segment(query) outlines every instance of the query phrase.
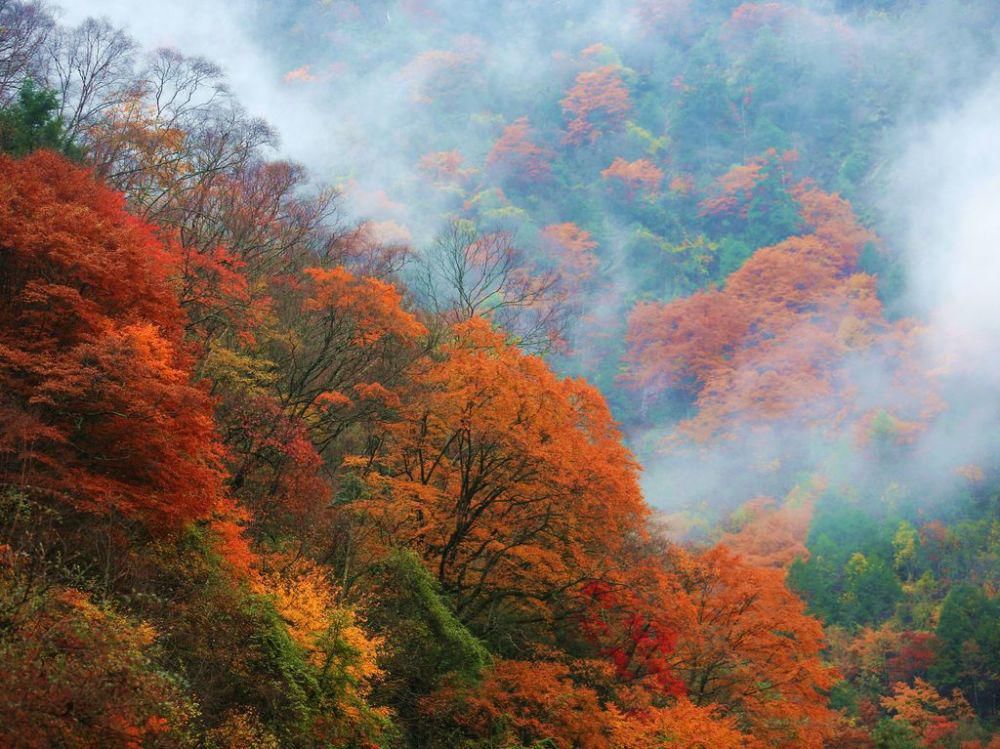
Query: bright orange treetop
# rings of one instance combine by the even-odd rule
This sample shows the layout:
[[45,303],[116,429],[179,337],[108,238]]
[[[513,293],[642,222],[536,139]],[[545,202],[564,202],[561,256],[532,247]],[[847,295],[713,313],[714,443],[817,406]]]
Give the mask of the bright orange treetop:
[[836,397],[852,388],[851,371],[842,365],[848,354],[863,355],[879,346],[902,347],[902,342],[892,343],[898,332],[884,320],[873,277],[856,269],[862,248],[873,236],[857,223],[847,201],[802,184],[794,192],[808,233],[756,251],[727,281],[724,289],[707,291],[667,303],[639,303],[629,320],[628,382],[652,392],[678,388],[695,398],[699,414],[681,426],[683,432],[700,440],[731,432],[742,424],[795,418],[809,424],[839,416],[835,411],[845,399]]
[[785,586],[783,570],[751,567],[721,546],[688,560],[678,551],[678,569],[684,594],[676,603],[681,619],[673,668],[686,684],[688,697],[695,705],[721,705],[735,718],[741,730],[753,737],[755,747],[821,747],[831,732],[837,714],[828,708],[825,693],[835,682],[836,672],[824,664],[821,654],[824,643],[821,622],[805,614],[805,605]]
[[400,420],[390,425],[381,453],[374,458],[379,472],[368,474],[376,491],[371,507],[396,534],[421,550],[465,621],[504,607],[513,612],[548,610],[561,594],[607,573],[626,538],[640,532],[640,523],[646,512],[637,482],[637,470],[599,393],[579,380],[559,380],[541,359],[526,355],[510,345],[481,318],[456,325],[438,360],[426,362]]

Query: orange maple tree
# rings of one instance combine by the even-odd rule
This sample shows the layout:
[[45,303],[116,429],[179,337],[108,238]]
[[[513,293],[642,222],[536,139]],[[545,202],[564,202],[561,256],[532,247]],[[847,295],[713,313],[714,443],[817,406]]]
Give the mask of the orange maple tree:
[[[151,656],[157,632],[148,624],[136,623],[111,610],[98,606],[85,594],[72,588],[50,591],[18,615],[5,621],[0,660],[5,682],[0,693],[0,745],[22,749],[44,749],[55,746],[77,749],[100,746],[112,749],[131,749],[144,746],[182,748],[196,710],[174,681],[156,667]],[[0,592],[0,603],[11,602]]]
[[40,152],[22,161],[0,158],[0,233],[3,250],[0,277],[0,420],[6,425],[0,440],[0,483],[37,495],[52,496],[78,509],[101,514],[115,512],[162,527],[206,516],[222,501],[221,449],[213,428],[211,402],[202,389],[190,382],[190,359],[182,343],[183,316],[167,280],[177,256],[159,240],[151,227],[126,213],[122,196],[98,184],[89,173],[50,153]]
[[418,165],[421,171],[429,176],[436,185],[443,187],[464,182],[476,172],[474,168],[464,166],[465,158],[457,148],[449,151],[427,153],[420,158]]
[[527,117],[521,117],[504,128],[499,139],[493,145],[486,159],[487,169],[496,174],[507,176],[525,183],[537,183],[545,180],[550,176],[552,153],[534,142],[530,122]]
[[794,489],[780,505],[770,497],[758,497],[747,502],[739,509],[740,523],[739,528],[723,534],[720,542],[752,566],[786,569],[797,559],[807,559],[809,554],[806,544],[817,489],[824,485],[820,482],[811,487]]
[[664,746],[698,747],[709,746],[715,749],[740,749],[760,746],[737,728],[735,719],[717,705],[699,706],[684,697],[673,699],[669,705],[655,704],[643,689],[618,687],[599,663],[581,660],[566,662],[540,657],[533,660],[499,660],[475,687],[456,685],[445,687],[422,701],[422,706],[429,719],[446,719],[472,737],[492,736],[511,745],[549,745],[562,748],[583,747],[590,749],[657,749]]
[[422,705],[424,712],[439,719],[445,716],[474,737],[494,736],[506,745],[530,745],[543,741],[561,749],[612,749],[616,714],[606,708],[593,688],[577,682],[569,665],[556,661],[536,659],[532,660],[500,660],[487,671],[481,683],[472,689],[460,686],[447,687],[425,699]]
[[735,718],[740,729],[754,738],[756,747],[821,747],[832,732],[837,714],[826,706],[825,692],[834,684],[837,675],[821,658],[824,640],[821,622],[805,614],[805,605],[785,586],[783,570],[752,567],[720,545],[695,558],[679,552],[676,568],[684,595],[678,599],[679,633],[672,667],[685,684],[688,697],[696,706],[719,705]]
[[541,234],[545,247],[552,252],[559,267],[560,276],[565,285],[575,290],[595,273],[599,262],[594,252],[597,246],[590,233],[571,222],[565,223],[548,225],[542,229]]
[[402,304],[402,294],[394,284],[376,278],[356,275],[342,266],[327,268],[306,268],[302,282],[296,281],[287,298],[295,312],[284,317],[286,327],[273,337],[267,351],[281,376],[276,385],[279,399],[287,413],[306,422],[317,449],[322,452],[346,427],[366,415],[399,405],[398,394],[394,391],[409,358],[407,353],[426,333],[426,329]]
[[636,467],[599,393],[581,381],[558,379],[540,358],[523,354],[479,317],[457,324],[436,361],[427,361],[415,375],[415,389],[397,422],[390,423],[380,451],[366,464],[373,493],[368,509],[399,537],[420,550],[446,591],[452,595],[460,617],[467,621],[504,608],[512,615],[533,618],[552,610],[562,595],[604,575],[627,537],[639,532],[645,512],[636,478]]
[[569,119],[565,140],[566,144],[577,145],[598,140],[603,133],[621,129],[631,108],[629,91],[623,79],[620,66],[609,65],[580,73],[575,80],[575,84],[561,101],[564,112]]
[[663,171],[647,159],[641,159],[630,162],[617,156],[608,168],[601,171],[601,178],[607,181],[616,180],[624,186],[628,200],[632,200],[638,192],[650,197],[655,197],[660,193],[664,176]]
[[780,154],[772,148],[742,164],[735,165],[715,181],[710,195],[699,204],[699,212],[704,216],[713,216],[736,215],[746,219],[751,200],[760,184],[765,178],[769,170],[774,170],[780,175],[783,185],[789,181],[788,169],[798,158],[796,151],[787,151]]
[[[628,383],[651,392],[677,388],[695,398],[699,412],[682,426],[682,432],[703,441],[751,422],[772,422],[793,417],[807,424],[835,417],[841,397],[853,387],[850,370],[842,365],[849,354],[861,355],[888,347],[902,354],[906,325],[890,326],[884,319],[873,276],[857,271],[858,257],[873,235],[857,223],[847,201],[804,184],[792,190],[808,232],[756,251],[727,281],[723,289],[704,292],[670,303],[642,303],[634,309],[629,321]],[[898,356],[900,373],[905,371],[906,356]],[[911,382],[914,393],[921,389]]]
[[882,706],[894,714],[892,719],[909,725],[919,737],[921,747],[935,749],[949,745],[947,740],[955,734],[961,722],[972,718],[974,714],[972,708],[959,690],[955,689],[950,697],[942,696],[934,686],[918,677],[911,685],[900,681],[894,685],[892,695],[881,699]]
[[755,746],[753,740],[739,729],[735,717],[727,714],[726,708],[715,705],[696,705],[685,697],[680,697],[667,706],[659,706],[647,702],[644,695],[632,691],[623,696],[624,707],[616,724],[614,748],[619,749],[660,749],[665,746],[722,749],[748,749]]
[[719,291],[712,290],[698,293],[671,303],[639,302],[630,313],[627,338],[629,349],[626,356],[629,369],[622,378],[634,387],[654,392],[673,387],[696,395],[713,374],[725,368],[750,328],[741,300]]

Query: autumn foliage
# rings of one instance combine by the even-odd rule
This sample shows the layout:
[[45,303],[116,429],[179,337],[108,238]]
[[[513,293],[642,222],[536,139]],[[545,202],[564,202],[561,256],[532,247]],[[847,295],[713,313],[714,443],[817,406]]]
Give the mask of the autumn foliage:
[[699,211],[706,216],[738,215],[746,219],[750,203],[769,171],[774,170],[784,182],[789,180],[788,171],[797,158],[795,151],[788,151],[780,154],[773,148],[763,154],[751,159],[746,163],[734,166],[716,180],[711,196],[703,200],[699,206]]
[[525,618],[554,615],[561,595],[603,575],[627,536],[639,530],[644,512],[636,480],[636,466],[619,441],[619,435],[601,398],[583,382],[557,379],[541,360],[512,348],[481,319],[456,325],[438,363],[424,365],[414,379],[418,396],[390,429],[368,475],[375,492],[370,504],[396,536],[421,549],[445,590],[454,595],[458,615],[471,622],[489,611]]
[[942,696],[932,685],[920,678],[916,678],[911,686],[901,681],[895,684],[892,695],[882,698],[881,704],[893,714],[893,719],[910,727],[919,738],[922,747],[930,747],[943,746],[948,738],[955,734],[961,721],[972,717],[972,710],[960,691],[949,696]]
[[[0,743],[20,749],[42,749],[53,746],[80,747],[102,746],[129,749],[140,746],[182,747],[184,727],[193,715],[193,707],[173,680],[155,669],[150,653],[157,632],[148,625],[132,622],[111,611],[103,609],[79,591],[69,590],[49,594],[5,625],[8,629],[0,647],[0,661],[6,677],[0,701]],[[2,603],[9,606],[11,599],[2,594]]]
[[836,682],[836,673],[819,658],[824,640],[821,624],[804,612],[804,605],[785,587],[783,571],[749,566],[723,547],[718,547],[682,566],[681,585],[688,605],[680,610],[688,617],[679,628],[682,633],[677,645],[676,672],[684,681],[689,698],[698,705],[726,704],[740,727],[762,746],[821,747],[834,731],[835,713],[826,706],[821,696]]
[[590,233],[571,222],[549,225],[542,229],[541,235],[546,249],[553,254],[563,283],[575,290],[593,276],[597,269],[598,259],[594,251],[597,246]]
[[504,128],[499,138],[495,143],[487,156],[486,163],[487,168],[519,181],[531,183],[544,181],[549,177],[551,153],[547,152],[545,148],[536,144],[532,138],[530,123],[526,117],[522,117]]
[[[987,408],[962,416],[963,399],[977,408],[996,394],[969,362],[934,357],[934,331],[907,315],[900,262],[862,199],[880,175],[879,139],[898,116],[917,58],[871,47],[853,29],[921,18],[923,4],[859,0],[810,11],[785,2],[629,1],[608,39],[595,38],[607,8],[572,17],[565,3],[323,2],[307,11],[260,7],[277,32],[293,18],[298,49],[329,57],[292,61],[282,83],[301,97],[327,93],[357,109],[331,122],[330,178],[278,157],[277,133],[240,106],[216,64],[166,48],[147,53],[107,20],[63,26],[36,0],[0,0],[0,747],[143,749],[993,749],[1000,692],[999,475],[987,449],[955,458],[972,439],[996,442]],[[373,120],[350,88],[378,74],[393,105]],[[987,25],[961,37],[972,46],[991,36]],[[894,58],[906,59],[906,75],[882,72]]]
[[438,185],[445,186],[466,181],[476,170],[465,165],[465,159],[458,149],[450,151],[429,153],[421,157],[418,167],[425,173]]
[[575,80],[575,84],[561,101],[562,106],[568,120],[565,138],[566,143],[576,145],[595,141],[607,132],[612,132],[622,127],[631,107],[629,92],[622,78],[621,70],[614,66],[604,66],[592,70],[581,72]]
[[631,369],[625,377],[637,387],[653,391],[678,388],[696,399],[700,413],[682,427],[700,440],[750,421],[773,422],[794,417],[813,424],[834,414],[840,396],[852,387],[848,371],[838,368],[848,354],[862,356],[881,347],[895,347],[902,332],[886,323],[872,277],[856,269],[859,253],[872,236],[856,222],[846,201],[803,184],[794,191],[807,232],[759,250],[727,280],[724,289],[705,291],[667,304],[639,304],[633,312],[629,328]]
[[3,182],[0,212],[3,240],[0,313],[0,376],[3,382],[2,417],[5,427],[0,444],[0,482],[35,495],[51,497],[77,509],[99,514],[118,513],[162,528],[207,516],[222,496],[221,449],[216,437],[208,395],[191,381],[191,360],[185,350],[181,310],[167,282],[177,258],[150,227],[126,213],[122,196],[100,185],[91,175],[51,154],[41,153],[22,161],[0,159]]
[[[133,623],[62,581],[51,594],[33,589],[31,561],[5,545],[3,594],[17,626],[0,639],[0,654],[21,685],[21,699],[0,704],[15,726],[27,721],[25,710],[50,711],[23,746],[54,740],[166,746],[198,722],[194,701],[220,714],[202,728],[220,744],[272,746],[293,736],[354,746],[387,735],[391,712],[374,704],[391,642],[421,643],[423,626],[462,643],[473,674],[486,666],[473,637],[500,648],[539,649],[536,656],[499,658],[473,683],[453,668],[421,677],[419,693],[398,704],[402,715],[434,715],[433,730],[560,746],[633,747],[713,735],[720,745],[814,745],[831,720],[820,696],[831,680],[820,660],[821,632],[773,570],[749,567],[722,549],[689,556],[650,536],[634,461],[601,395],[583,380],[558,378],[541,358],[521,352],[504,333],[474,314],[437,329],[432,354],[425,351],[431,329],[409,310],[396,284],[337,265],[290,258],[284,273],[266,280],[249,251],[182,245],[127,214],[119,196],[56,155],[42,153],[22,161],[5,160],[2,352],[5,383],[4,483],[30,513],[74,511],[101,523],[95,547],[127,548],[117,517],[169,533],[138,557],[138,571],[107,570],[105,586],[170,585],[176,610],[147,603],[137,608],[156,624]],[[393,559],[392,545],[413,549],[429,575],[412,623],[397,631],[375,601],[345,600],[355,574],[372,575]],[[594,240],[573,223],[542,231],[564,273],[582,284],[594,269]],[[183,669],[190,658],[212,661],[209,671],[194,670],[190,697],[154,666],[158,642]],[[201,630],[215,611],[227,618],[226,643],[254,636],[268,645],[217,654]],[[70,702],[81,715],[113,699],[120,707],[79,733],[56,715]],[[56,651],[79,635],[89,650],[55,670],[36,664],[29,653]],[[77,696],[70,683],[94,679],[107,662],[122,662],[121,685]],[[62,520],[6,535],[25,548],[58,542]],[[229,303],[242,300],[260,317],[228,316]],[[381,633],[365,630],[365,607],[380,621]],[[45,624],[56,609],[68,632]],[[303,691],[289,703],[287,683]],[[837,209],[820,201],[815,214]]]
[[601,172],[601,177],[608,181],[616,180],[624,186],[628,200],[632,199],[636,193],[640,193],[653,198],[660,192],[664,176],[662,171],[655,164],[645,159],[629,162],[617,157],[609,167]]

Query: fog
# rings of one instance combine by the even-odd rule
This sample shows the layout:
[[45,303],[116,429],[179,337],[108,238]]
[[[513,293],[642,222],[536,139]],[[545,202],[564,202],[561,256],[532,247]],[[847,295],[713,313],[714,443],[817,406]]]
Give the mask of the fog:
[[1000,79],[995,76],[958,104],[949,107],[904,134],[907,144],[894,168],[885,210],[906,230],[902,238],[911,271],[911,302],[933,326],[933,353],[965,371],[974,371],[1000,385],[996,357],[1000,347],[1000,299],[997,284],[1000,274],[1000,151],[997,147],[1000,117]]
[[[612,2],[408,3],[274,3],[208,0],[137,4],[128,0],[63,0],[64,21],[75,24],[87,16],[104,16],[127,29],[145,47],[169,46],[214,60],[225,69],[233,90],[251,113],[268,119],[280,133],[280,154],[304,162],[318,179],[342,185],[352,215],[397,222],[419,247],[430,241],[462,200],[449,192],[430,190],[417,165],[419,153],[459,149],[472,170],[479,169],[503,124],[556,103],[577,70],[571,60],[593,44],[608,45],[594,54],[646,73],[668,63],[695,75],[698,62],[685,63],[687,29],[711,14],[694,2],[660,3],[669,10],[670,34],[661,39],[640,16]],[[1000,66],[988,33],[1000,11],[993,3],[954,2],[914,3],[904,16],[836,14],[833,2],[803,4],[809,12],[782,30],[789,55],[804,72],[803,88],[782,92],[771,107],[822,112],[825,81],[849,75],[868,78],[884,100],[850,102],[878,127],[870,177],[853,201],[891,253],[902,256],[907,284],[899,309],[928,328],[920,355],[950,407],[921,438],[922,444],[893,468],[911,484],[946,494],[955,464],[986,461],[997,447],[993,427],[1000,384],[1000,148]],[[674,423],[637,426],[627,435],[646,466],[644,485],[650,502],[662,507],[718,505],[724,509],[757,493],[785,493],[803,472],[833,473],[844,479],[872,478],[872,468],[854,449],[854,433],[802,431],[794,420],[746,432],[721,447],[689,446],[674,454],[663,454],[662,439],[673,433]],[[592,197],[590,223],[600,237],[602,277],[588,311],[588,323],[601,329],[573,331],[574,355],[558,364],[587,376],[615,347],[588,349],[593,339],[621,338],[628,307],[643,294],[646,270],[631,265],[624,249],[631,229],[609,198]],[[896,396],[888,363],[870,359],[852,364],[873,407]],[[532,212],[550,223],[565,220],[553,195],[535,195]],[[498,207],[480,212],[517,224],[523,215],[499,199]],[[600,383],[614,404],[634,399],[607,377]],[[648,96],[672,96],[673,83],[653,79]],[[439,95],[448,103],[428,112],[435,86],[461,89]],[[840,61],[826,46],[832,38],[852,52]],[[712,158],[710,137],[696,155]],[[346,37],[342,29],[349,20],[351,29],[365,38]],[[772,468],[779,456],[794,471]],[[459,82],[435,78],[442,68]]]

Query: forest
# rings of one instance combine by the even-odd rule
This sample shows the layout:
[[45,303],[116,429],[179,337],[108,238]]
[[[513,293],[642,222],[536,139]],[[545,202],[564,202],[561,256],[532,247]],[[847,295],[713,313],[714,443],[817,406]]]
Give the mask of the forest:
[[0,1],[0,748],[8,749],[1000,749],[1000,308],[996,301],[1000,239],[1000,7],[992,0],[317,0],[151,3]]

